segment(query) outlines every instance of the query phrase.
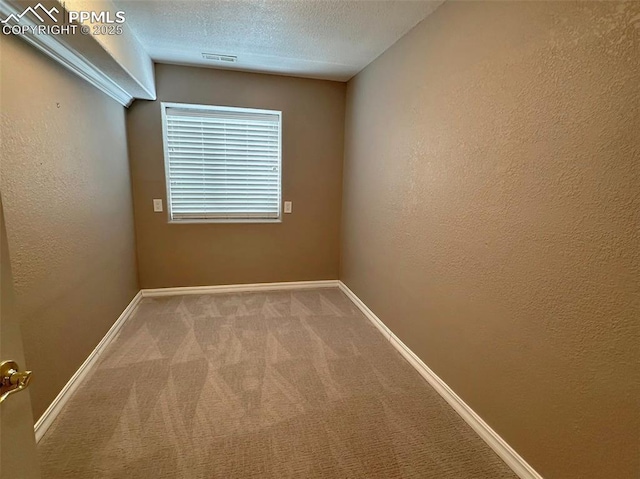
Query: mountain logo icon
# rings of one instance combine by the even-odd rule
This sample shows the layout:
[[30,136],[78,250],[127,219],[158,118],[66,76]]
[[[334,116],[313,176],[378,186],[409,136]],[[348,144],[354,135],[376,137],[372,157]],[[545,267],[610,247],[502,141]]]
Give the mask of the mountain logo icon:
[[56,14],[60,13],[58,9],[54,7],[48,10],[39,2],[36,6],[32,7],[27,7],[22,13],[18,14],[11,14],[4,20],[0,21],[0,23],[5,24],[12,20],[17,24],[27,13],[31,13],[34,16],[39,19],[41,23],[45,23],[45,19],[37,12],[39,11],[47,16],[52,20],[57,23],[58,22],[57,18],[52,14],[56,13]]

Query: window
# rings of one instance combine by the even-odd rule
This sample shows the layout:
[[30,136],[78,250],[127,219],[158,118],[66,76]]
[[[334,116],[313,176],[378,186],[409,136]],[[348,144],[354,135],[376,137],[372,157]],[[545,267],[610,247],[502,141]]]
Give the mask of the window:
[[162,103],[163,128],[169,219],[173,222],[254,221],[280,221],[281,187],[281,111],[168,103]]

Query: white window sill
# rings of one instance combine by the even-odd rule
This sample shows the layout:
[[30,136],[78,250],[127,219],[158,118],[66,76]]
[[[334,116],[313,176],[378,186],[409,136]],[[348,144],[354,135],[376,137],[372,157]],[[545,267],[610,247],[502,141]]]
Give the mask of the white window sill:
[[205,219],[199,220],[195,219],[185,220],[169,220],[167,224],[196,224],[219,223],[244,224],[251,224],[282,223],[282,218],[272,219],[252,219]]

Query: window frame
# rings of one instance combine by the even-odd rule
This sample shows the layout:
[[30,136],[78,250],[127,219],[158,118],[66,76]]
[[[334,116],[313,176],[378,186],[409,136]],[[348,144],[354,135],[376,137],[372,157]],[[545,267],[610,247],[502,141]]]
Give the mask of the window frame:
[[[283,210],[282,193],[283,186],[282,179],[282,125],[282,111],[242,107],[234,107],[219,105],[208,105],[187,103],[165,102],[161,102],[162,131],[165,177],[167,219],[169,224],[196,224],[219,223],[251,223],[255,224],[266,223],[282,223]],[[173,219],[170,182],[170,170],[167,131],[167,108],[180,108],[205,110],[247,112],[277,114],[279,119],[278,144],[279,142],[278,155],[278,216],[274,218],[213,218],[191,219]]]

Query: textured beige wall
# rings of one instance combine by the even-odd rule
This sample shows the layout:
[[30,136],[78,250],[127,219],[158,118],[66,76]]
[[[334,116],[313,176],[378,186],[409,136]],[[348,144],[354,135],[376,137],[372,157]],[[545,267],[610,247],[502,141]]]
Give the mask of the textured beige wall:
[[341,277],[383,321],[508,442],[546,478],[639,478],[640,470],[640,3],[599,2],[447,2],[348,84]]
[[[308,280],[337,279],[339,266],[339,232],[341,203],[345,83],[199,68],[156,65],[158,101],[136,101],[126,113],[133,184],[140,283],[143,288]],[[283,111],[283,199],[293,201],[293,214],[284,214],[282,224],[168,224],[166,212],[153,213],[152,198],[162,198],[167,208],[160,105],[162,101],[272,109]]]
[[0,170],[4,210],[15,285],[18,312],[22,317],[22,328],[27,367],[34,371],[34,381],[30,387],[35,419],[38,418],[98,343],[138,290],[137,284],[131,190],[127,157],[124,108],[20,40],[3,36],[1,40],[0,91],[0,120],[2,147]]

